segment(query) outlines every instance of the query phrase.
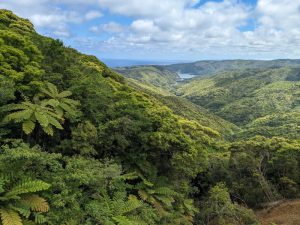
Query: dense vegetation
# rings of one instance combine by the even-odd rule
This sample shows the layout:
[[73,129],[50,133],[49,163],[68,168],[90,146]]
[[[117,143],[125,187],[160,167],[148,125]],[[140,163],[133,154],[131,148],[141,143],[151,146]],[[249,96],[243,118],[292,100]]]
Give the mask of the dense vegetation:
[[263,61],[261,60],[222,60],[218,61],[210,60],[199,61],[191,63],[184,63],[169,65],[165,66],[165,68],[171,71],[186,74],[192,74],[196,76],[207,76],[223,71],[245,70],[246,69],[265,69],[278,68],[282,67],[289,66],[295,67],[300,66],[300,60],[280,59],[278,60]]
[[180,79],[180,78],[177,73],[169,71],[162,66],[137,66],[135,67],[124,67],[116,68],[115,71],[127,77],[128,78],[133,78],[129,80],[134,83],[134,79],[138,81],[138,85],[143,85],[143,87],[151,90],[155,92],[158,92],[163,95],[170,95],[170,93],[175,90],[174,89],[176,84]]
[[[60,41],[38,35],[29,21],[18,17],[8,10],[0,10],[0,191],[0,223],[4,225],[41,224],[58,225],[117,225],[170,224],[175,225],[204,224],[216,225],[241,224],[259,224],[252,211],[247,207],[256,207],[263,203],[283,198],[292,198],[299,195],[300,173],[300,143],[298,139],[275,137],[250,136],[247,140],[232,140],[235,134],[240,132],[240,128],[183,99],[175,96],[164,96],[149,87],[147,81],[128,80],[110,69],[95,57],[81,54],[73,49],[65,47]],[[297,96],[297,86],[293,88],[286,84],[286,93],[290,96]],[[292,74],[285,77],[290,80],[285,82],[294,82],[297,77]],[[253,120],[253,124],[266,123],[266,120]],[[277,121],[276,117],[266,114],[269,120]],[[298,115],[296,110],[287,110],[286,113],[294,113]],[[298,100],[293,100],[293,104],[299,104]],[[296,117],[287,119],[298,121]]]
[[282,67],[273,69],[247,70],[227,72],[221,72],[211,77],[203,79],[195,79],[179,88],[178,92],[196,104],[200,105],[210,110],[225,119],[237,125],[245,126],[246,131],[241,135],[249,137],[255,134],[264,135],[269,137],[276,136],[283,136],[293,138],[300,138],[300,122],[299,117],[300,95],[300,68]]

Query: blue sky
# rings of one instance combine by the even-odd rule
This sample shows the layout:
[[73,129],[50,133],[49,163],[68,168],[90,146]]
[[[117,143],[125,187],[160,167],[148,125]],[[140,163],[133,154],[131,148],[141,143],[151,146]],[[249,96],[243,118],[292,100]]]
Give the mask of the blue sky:
[[34,24],[37,31],[41,34],[63,40],[65,45],[73,47],[82,52],[95,55],[100,58],[146,60],[186,60],[217,59],[264,59],[287,58],[300,58],[300,0],[153,0],[21,0],[1,0],[0,7],[12,10],[19,15],[30,19]]

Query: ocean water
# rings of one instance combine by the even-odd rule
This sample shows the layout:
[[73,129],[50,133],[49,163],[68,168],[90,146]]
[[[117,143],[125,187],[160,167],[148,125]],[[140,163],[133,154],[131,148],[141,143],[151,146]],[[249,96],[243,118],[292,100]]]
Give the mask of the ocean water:
[[190,79],[195,77],[197,75],[182,73],[178,73],[179,77],[182,79]]

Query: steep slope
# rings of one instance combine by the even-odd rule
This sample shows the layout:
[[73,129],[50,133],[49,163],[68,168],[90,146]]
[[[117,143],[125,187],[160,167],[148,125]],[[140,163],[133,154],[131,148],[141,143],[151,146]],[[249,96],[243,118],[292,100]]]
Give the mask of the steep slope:
[[236,133],[240,132],[241,130],[239,127],[225,120],[206,109],[189,101],[189,100],[176,96],[156,96],[162,103],[170,108],[176,114],[188,119],[197,121],[200,124],[204,126],[209,127],[219,132],[222,136],[226,138],[230,138]]
[[178,93],[189,100],[214,112],[221,117],[238,125],[244,125],[249,124],[246,127],[249,133],[246,135],[257,134],[265,134],[270,136],[285,135],[299,136],[299,122],[300,90],[300,68],[282,67],[282,68],[251,70],[245,70],[220,72],[210,78],[202,79],[195,79],[183,85],[178,89]]
[[176,114],[188,119],[196,121],[203,126],[210,127],[219,132],[222,136],[227,138],[233,135],[236,132],[240,129],[235,125],[231,123],[226,121],[210,112],[202,107],[198,106],[187,100],[183,98],[175,96],[174,92],[179,84],[176,82],[180,80],[179,76],[175,73],[169,71],[160,66],[135,66],[133,67],[129,67],[119,68],[115,70],[123,75],[127,77],[126,82],[131,86],[140,91],[145,92],[159,100],[163,104],[169,107]]
[[[136,89],[128,85],[124,78],[109,68],[95,57],[82,54],[71,48],[65,47],[62,42],[45,37],[36,33],[30,21],[20,18],[7,10],[0,10],[0,161],[0,169],[1,197],[1,220],[8,224],[20,224],[23,219],[25,224],[32,224],[27,220],[35,219],[48,224],[72,224],[76,225],[89,224],[175,224],[178,220],[182,224],[192,225],[197,210],[190,196],[191,180],[205,167],[207,150],[216,148],[214,144],[219,137],[215,130],[177,115],[155,98],[140,89]],[[37,196],[33,199],[27,199],[32,205],[18,204],[14,201],[20,195],[25,198],[27,193],[41,191],[47,202]],[[47,188],[38,188],[31,180],[47,182]],[[7,177],[17,183],[16,189],[12,189]],[[48,202],[50,206],[50,212],[44,216],[36,212],[49,210]],[[21,181],[27,181],[31,184],[23,187]],[[42,210],[37,210],[38,205],[42,205]]]
[[199,61],[191,63],[176,64],[165,66],[165,68],[171,71],[184,74],[192,74],[198,76],[205,76],[217,73],[217,72],[224,71],[242,70],[247,69],[262,69],[275,68],[287,66],[300,66],[300,60],[279,59],[279,60],[264,61],[260,60],[222,60],[218,61],[212,60]]

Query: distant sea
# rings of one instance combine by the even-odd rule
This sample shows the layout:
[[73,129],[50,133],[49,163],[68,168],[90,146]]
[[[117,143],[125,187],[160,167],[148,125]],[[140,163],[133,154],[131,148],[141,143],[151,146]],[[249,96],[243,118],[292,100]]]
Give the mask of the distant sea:
[[152,60],[154,61],[148,60],[141,60],[115,59],[103,59],[102,57],[101,61],[102,61],[107,65],[110,67],[114,68],[119,67],[135,66],[140,65],[168,65],[178,63],[182,63],[187,62],[189,61],[171,60],[165,60],[167,61],[161,60],[162,61],[156,60]]
[[182,73],[178,73],[179,77],[182,79],[190,79],[196,77],[194,76],[198,76],[197,75]]

